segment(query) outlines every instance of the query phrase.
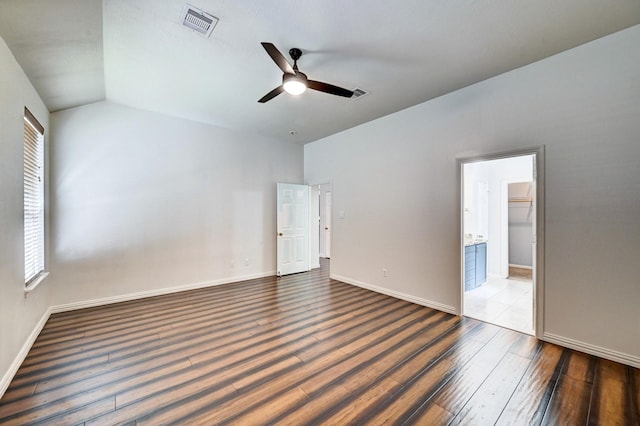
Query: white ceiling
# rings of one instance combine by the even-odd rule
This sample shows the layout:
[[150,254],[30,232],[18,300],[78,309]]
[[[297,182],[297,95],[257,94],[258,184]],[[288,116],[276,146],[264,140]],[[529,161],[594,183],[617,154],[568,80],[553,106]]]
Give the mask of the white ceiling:
[[[640,0],[404,0],[396,2],[385,0],[188,0],[192,4],[221,19],[209,39],[181,25],[181,16],[186,0],[0,0],[0,33],[51,112],[106,99],[116,103],[300,143],[306,143],[436,97],[640,23]],[[256,100],[281,83],[281,73],[260,45],[262,41],[273,42],[285,55],[294,46],[304,51],[298,66],[311,78],[351,89],[361,88],[370,93],[358,99],[348,99],[310,91],[298,97],[283,94],[262,105]]]

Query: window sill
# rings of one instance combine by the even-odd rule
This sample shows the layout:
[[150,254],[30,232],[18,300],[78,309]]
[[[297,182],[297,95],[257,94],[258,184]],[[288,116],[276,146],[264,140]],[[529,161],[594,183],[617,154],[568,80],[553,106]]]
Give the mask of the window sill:
[[25,287],[24,292],[26,297],[41,283],[48,277],[49,273],[50,272],[44,271],[43,271]]

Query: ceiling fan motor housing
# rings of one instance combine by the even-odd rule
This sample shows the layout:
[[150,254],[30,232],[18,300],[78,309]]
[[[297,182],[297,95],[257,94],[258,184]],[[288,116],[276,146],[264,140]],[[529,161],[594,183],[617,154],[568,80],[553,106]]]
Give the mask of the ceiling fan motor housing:
[[296,74],[292,74],[286,73],[283,74],[283,84],[284,84],[289,81],[294,80],[298,81],[306,85],[308,85],[308,79],[306,75],[306,74],[296,70]]
[[289,53],[291,57],[294,61],[296,61],[301,57],[302,53],[302,51],[298,48],[291,48],[289,51]]

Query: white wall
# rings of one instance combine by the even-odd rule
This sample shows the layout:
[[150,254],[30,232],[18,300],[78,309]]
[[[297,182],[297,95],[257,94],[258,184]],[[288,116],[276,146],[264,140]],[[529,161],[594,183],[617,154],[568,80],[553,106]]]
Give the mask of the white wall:
[[[305,179],[310,182],[332,181],[334,211],[345,211],[344,219],[334,219],[331,275],[458,311],[460,302],[460,226],[457,158],[545,145],[546,169],[546,265],[544,311],[544,337],[596,352],[602,350],[640,366],[640,291],[636,266],[640,253],[640,119],[640,26],[636,26],[547,59],[335,135],[305,146]],[[384,266],[390,271],[386,279],[380,271]]]
[[274,274],[276,259],[276,182],[302,182],[303,150],[301,146],[129,108],[106,102],[103,102],[52,114],[52,208],[52,280],[56,285],[56,304],[67,304],[193,284],[232,280]]
[[[23,119],[25,105],[45,128],[45,148],[50,143],[49,122],[49,112],[6,45],[5,41],[0,37],[0,381],[0,395],[17,366],[13,363],[19,355],[23,346],[51,304],[51,287],[48,281],[43,282],[26,299],[24,291],[23,183]],[[45,151],[45,161],[49,158]],[[47,164],[45,163],[45,173],[47,173]]]

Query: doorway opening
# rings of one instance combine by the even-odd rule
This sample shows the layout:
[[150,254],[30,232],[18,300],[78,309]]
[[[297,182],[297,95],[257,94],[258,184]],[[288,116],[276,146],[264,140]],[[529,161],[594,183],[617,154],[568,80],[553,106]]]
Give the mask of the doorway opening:
[[310,203],[311,209],[310,224],[311,222],[310,255],[311,259],[310,263],[312,268],[319,268],[323,259],[328,260],[331,256],[332,218],[331,220],[332,204],[331,183],[311,184],[311,198]]
[[533,335],[540,327],[537,321],[541,316],[541,306],[537,301],[541,300],[542,289],[539,259],[540,255],[537,235],[541,232],[541,185],[540,166],[543,152],[542,147],[534,150],[459,160],[461,175],[461,199],[462,315]]

